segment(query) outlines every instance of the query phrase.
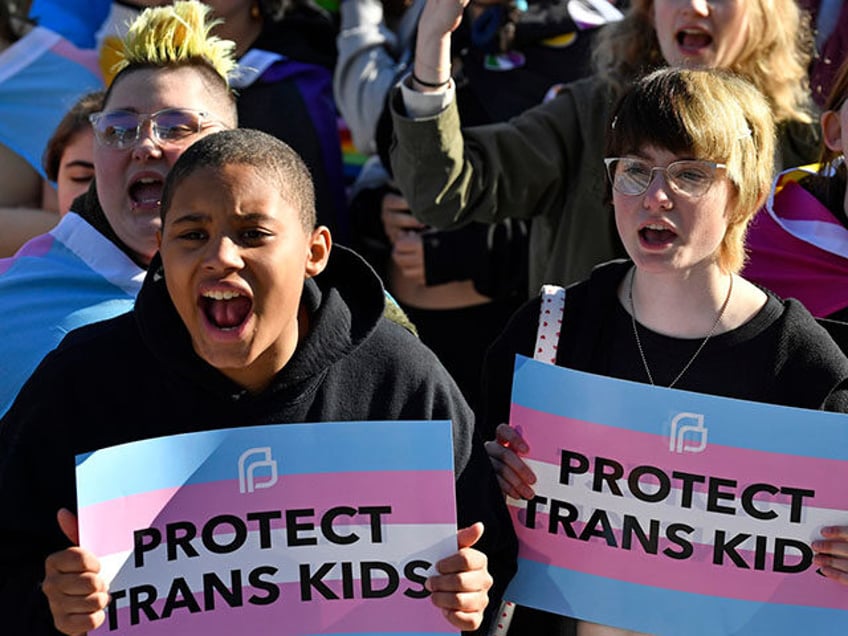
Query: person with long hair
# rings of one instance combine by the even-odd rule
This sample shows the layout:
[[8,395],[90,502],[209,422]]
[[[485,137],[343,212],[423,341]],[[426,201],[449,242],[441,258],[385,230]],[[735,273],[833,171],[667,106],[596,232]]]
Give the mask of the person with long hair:
[[414,67],[392,99],[396,139],[391,152],[395,178],[415,217],[437,228],[453,227],[474,221],[494,222],[509,217],[533,219],[530,242],[529,289],[532,295],[542,282],[567,284],[586,277],[595,264],[626,254],[615,232],[612,209],[604,199],[603,142],[607,118],[618,96],[642,75],[661,67],[722,68],[748,78],[766,97],[779,127],[778,163],[786,167],[812,160],[818,141],[807,78],[812,39],[804,16],[794,0],[633,0],[623,20],[604,27],[596,42],[596,75],[567,84],[554,99],[502,124],[462,129],[455,103],[449,61],[451,34],[460,22],[466,0],[429,0],[420,19]]

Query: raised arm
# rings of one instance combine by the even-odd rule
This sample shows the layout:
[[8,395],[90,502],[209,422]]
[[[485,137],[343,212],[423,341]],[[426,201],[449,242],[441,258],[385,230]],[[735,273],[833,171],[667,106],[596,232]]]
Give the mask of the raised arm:
[[[508,218],[528,219],[542,215],[560,216],[581,190],[591,194],[591,200],[603,201],[602,147],[608,109],[612,100],[609,88],[595,80],[582,80],[568,85],[556,99],[528,110],[508,122],[462,129],[452,84],[443,91],[433,89],[423,93],[418,82],[408,76],[392,94],[390,104],[395,136],[390,152],[395,180],[415,216],[429,225],[441,229],[460,226],[472,221],[492,223]],[[434,71],[441,63],[445,45],[435,46],[441,39],[418,47],[432,52],[422,60],[416,58],[415,73],[431,73],[423,80],[429,83],[444,79],[441,70]],[[422,30],[428,7],[420,20]],[[565,213],[578,214],[576,208]],[[449,0],[429,0],[437,3]]]
[[413,87],[418,91],[425,93],[443,90],[451,76],[451,34],[460,24],[465,7],[470,0],[427,0],[420,20],[416,45],[413,78]]

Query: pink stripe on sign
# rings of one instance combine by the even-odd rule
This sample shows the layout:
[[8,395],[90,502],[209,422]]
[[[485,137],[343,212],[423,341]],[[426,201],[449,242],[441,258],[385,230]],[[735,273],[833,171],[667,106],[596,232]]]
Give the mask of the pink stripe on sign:
[[[815,497],[804,498],[804,506],[840,510],[845,508],[845,485],[848,481],[848,462],[797,456],[724,446],[710,443],[704,451],[697,453],[673,453],[668,450],[669,437],[639,432],[545,413],[512,404],[512,424],[523,426],[531,448],[528,458],[560,467],[563,444],[567,444],[566,449],[585,455],[592,461],[596,457],[610,458],[625,465],[625,475],[619,482],[623,492],[627,490],[626,469],[641,465],[661,466],[666,475],[678,471],[709,477],[736,480],[739,485],[737,495],[746,484],[769,483],[774,486],[815,490]],[[787,502],[785,497],[779,496],[768,500]],[[671,479],[672,487],[680,487],[680,482]],[[729,501],[728,505],[738,505],[738,501]],[[696,490],[703,491],[704,485],[696,486]],[[725,485],[721,490],[733,492]],[[532,435],[527,434],[528,425],[532,430]],[[765,500],[765,493],[756,500]]]
[[[392,512],[381,516],[387,524],[414,524],[423,523],[446,524],[455,522],[454,479],[451,471],[377,472],[302,474],[281,476],[275,486],[240,495],[238,481],[230,480],[189,485],[179,489],[170,488],[107,501],[84,508],[87,547],[102,555],[131,550],[134,530],[151,527],[163,530],[166,524],[177,521],[191,521],[202,522],[217,514],[230,514],[245,520],[247,513],[299,509],[314,509],[317,516],[311,519],[319,524],[321,513],[333,507],[391,506]],[[367,523],[368,516],[349,517],[341,515],[334,524]],[[285,526],[285,514],[282,518],[272,522],[271,527],[280,528]],[[248,528],[256,529],[256,522],[248,522]],[[421,490],[421,481],[426,481],[427,489]]]
[[[214,611],[205,611],[203,593],[193,595],[201,611],[193,613],[186,606],[182,596],[177,597],[184,606],[173,610],[168,618],[152,620],[142,612],[137,611],[138,621],[136,625],[130,625],[131,613],[127,606],[117,610],[117,629],[111,632],[131,636],[160,636],[164,634],[201,634],[208,636],[243,634],[273,634],[277,636],[297,636],[305,634],[373,634],[385,632],[420,632],[456,634],[456,630],[450,626],[429,598],[411,599],[401,592],[408,587],[418,591],[420,585],[401,580],[399,590],[389,597],[378,599],[349,599],[301,601],[299,583],[281,585],[279,598],[271,604],[259,606],[248,603],[252,589],[244,590],[244,606],[231,608],[216,595]],[[156,617],[161,617],[165,602],[157,600],[150,608]],[[108,622],[96,633],[110,633]],[[264,588],[255,594],[261,598],[269,598]],[[340,594],[339,585],[327,585]],[[166,597],[169,590],[161,590],[158,595]],[[356,581],[354,588],[358,591],[359,585]],[[125,597],[120,604],[128,603]]]
[[143,493],[129,497],[124,497],[101,503],[90,505],[79,510],[80,539],[83,546],[94,551],[101,556],[132,549],[133,545],[132,530],[150,527],[156,519],[158,512],[167,506],[179,489],[168,488]]
[[[520,543],[519,557],[550,566],[653,587],[741,600],[842,609],[848,609],[848,595],[845,588],[817,574],[813,566],[799,573],[778,573],[768,570],[756,570],[754,552],[737,550],[750,569],[735,566],[727,554],[722,557],[723,566],[713,564],[713,547],[695,543],[692,555],[685,559],[673,559],[662,552],[666,548],[680,554],[680,547],[665,539],[659,541],[657,554],[648,554],[634,536],[629,550],[610,546],[604,538],[594,537],[586,541],[547,531],[547,517],[539,515],[535,529],[528,528],[517,520],[518,509],[511,506],[510,510]],[[788,550],[786,564],[798,563],[797,550]],[[764,561],[766,567],[771,568],[772,560],[770,553]],[[615,533],[617,546],[621,545],[621,531]],[[582,525],[574,524],[575,532],[579,538]]]

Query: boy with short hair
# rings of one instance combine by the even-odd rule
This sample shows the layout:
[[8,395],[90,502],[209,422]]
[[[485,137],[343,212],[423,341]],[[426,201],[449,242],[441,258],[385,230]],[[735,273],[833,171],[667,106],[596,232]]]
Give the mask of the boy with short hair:
[[[241,129],[215,133],[190,147],[170,171],[163,194],[160,248],[131,313],[75,331],[42,363],[0,425],[0,500],[5,520],[0,525],[0,564],[3,574],[0,607],[8,617],[36,604],[38,568],[47,556],[44,586],[57,627],[70,634],[84,632],[102,621],[107,597],[91,553],[69,546],[56,525],[56,511],[75,508],[74,454],[126,442],[193,431],[271,423],[334,421],[452,419],[459,527],[483,521],[485,535],[479,525],[459,531],[460,552],[441,562],[440,574],[429,579],[434,601],[455,627],[470,630],[480,626],[494,575],[493,600],[497,601],[514,568],[515,540],[504,503],[481,443],[474,435],[472,416],[457,387],[433,355],[406,330],[383,316],[385,297],[381,282],[360,257],[341,247],[332,248],[329,230],[315,224],[314,196],[309,173],[299,157],[282,142],[261,132]],[[44,606],[20,624],[20,634],[52,633]],[[23,599],[19,590],[33,588]]]

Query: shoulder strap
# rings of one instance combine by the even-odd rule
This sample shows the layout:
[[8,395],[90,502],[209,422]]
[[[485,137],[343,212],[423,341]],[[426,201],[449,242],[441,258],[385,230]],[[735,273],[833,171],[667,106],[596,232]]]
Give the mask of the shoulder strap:
[[540,311],[536,342],[534,353],[534,359],[546,363],[555,364],[562,323],[566,290],[562,287],[553,285],[543,285],[540,292]]
[[[553,285],[542,285],[540,292],[540,309],[535,348],[533,358],[538,361],[555,365],[564,310],[565,295],[566,291],[564,287]],[[489,636],[504,636],[508,634],[516,606],[514,602],[503,600],[501,604],[498,615],[489,632]]]

